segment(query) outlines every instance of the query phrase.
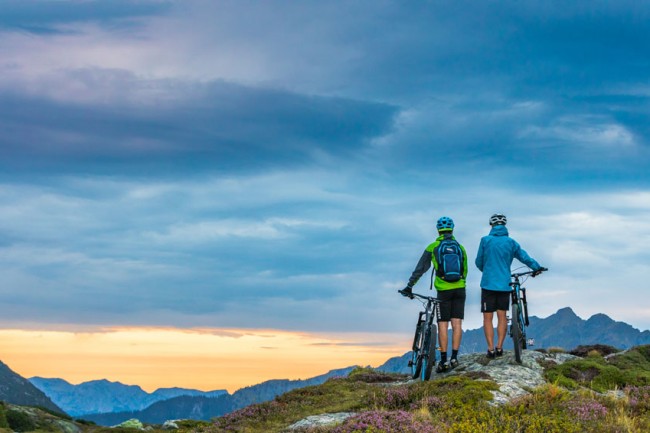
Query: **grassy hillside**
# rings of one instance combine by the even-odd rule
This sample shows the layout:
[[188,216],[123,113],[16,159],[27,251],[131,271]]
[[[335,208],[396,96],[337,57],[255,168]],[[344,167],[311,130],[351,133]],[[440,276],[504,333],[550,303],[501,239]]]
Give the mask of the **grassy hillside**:
[[650,432],[650,346],[640,346],[629,351],[604,358],[598,351],[589,351],[586,357],[562,364],[545,366],[548,383],[506,404],[499,405],[493,404],[491,391],[498,386],[477,372],[425,382],[404,382],[403,377],[363,369],[357,370],[347,378],[332,379],[323,385],[311,387],[288,393],[270,402],[251,406],[215,420],[214,424],[207,424],[190,429],[198,433],[231,433],[284,432],[287,427],[309,415],[339,412],[356,412],[354,416],[337,425],[303,428],[292,431],[316,433],[350,433],[354,432],[379,433],[460,433],[493,432],[561,433],[584,432],[606,433],[617,432]]
[[[359,368],[346,377],[335,377],[321,385],[306,387],[283,394],[271,401],[255,404],[210,421],[178,421],[178,433],[278,433],[291,431],[297,433],[441,433],[512,432],[541,433],[606,433],[619,432],[644,433],[650,431],[650,346],[640,346],[624,352],[612,353],[614,348],[589,347],[576,351],[581,356],[557,364],[544,357],[537,365],[543,367],[546,383],[504,403],[496,404],[493,393],[501,386],[480,370],[465,371],[426,382],[410,381],[406,376]],[[115,429],[79,423],[36,409],[3,404],[0,408],[0,432],[46,431],[59,433],[136,433],[142,430],[124,427]],[[329,425],[305,424],[288,431],[296,422],[326,414],[340,416],[338,423]],[[497,364],[513,369],[514,375],[525,366]],[[161,425],[146,426],[149,431],[163,432]]]

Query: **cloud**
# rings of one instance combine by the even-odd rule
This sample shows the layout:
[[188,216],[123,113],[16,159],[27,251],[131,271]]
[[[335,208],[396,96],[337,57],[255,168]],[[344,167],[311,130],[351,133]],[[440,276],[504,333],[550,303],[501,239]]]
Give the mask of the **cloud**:
[[[455,218],[458,238],[465,244],[472,264],[479,238],[487,233],[487,217],[497,209],[509,215],[512,236],[552,272],[533,282],[538,294],[565,293],[546,302],[531,295],[538,315],[548,315],[565,305],[579,305],[588,313],[602,312],[602,302],[584,300],[585,289],[604,294],[611,285],[608,274],[648,258],[644,246],[649,240],[647,190],[631,190],[614,193],[531,194],[513,189],[509,191],[460,183],[445,193],[426,200],[429,184],[383,186],[381,195],[371,194],[377,184],[368,182],[363,174],[342,170],[335,172],[309,170],[167,181],[68,178],[50,186],[4,184],[0,190],[3,244],[0,253],[6,283],[3,298],[13,308],[5,314],[5,322],[48,320],[54,323],[122,324],[190,327],[239,327],[252,322],[257,327],[289,329],[390,331],[411,329],[412,304],[397,298],[396,290],[402,288],[425,246],[432,240],[434,219],[443,214]],[[479,326],[472,308],[477,307],[480,272],[470,268],[467,326]],[[620,290],[628,296],[641,289],[648,270],[640,265],[634,271],[639,278]],[[423,279],[421,290],[429,288]]]
[[624,126],[605,119],[573,118],[558,119],[556,123],[547,128],[531,127],[521,133],[521,139],[530,139],[548,142],[565,143],[570,146],[576,145],[585,150],[598,150],[598,148],[611,148],[621,151],[636,145],[634,135]]
[[387,105],[335,98],[312,97],[275,90],[249,88],[220,81],[203,86],[202,92],[178,95],[180,100],[163,102],[156,106],[136,104],[119,104],[110,107],[84,104],[65,104],[52,101],[5,95],[2,113],[2,126],[5,131],[0,149],[7,162],[70,170],[76,164],[105,165],[114,169],[146,166],[153,168],[160,165],[164,171],[170,169],[169,158],[176,162],[182,161],[190,169],[235,170],[239,167],[263,167],[269,165],[316,161],[331,154],[342,157],[366,145],[369,140],[390,130],[395,108]]
[[[298,330],[353,330],[410,332],[417,305],[396,297],[432,236],[434,219],[445,214],[455,218],[458,236],[473,259],[479,239],[487,233],[487,217],[497,210],[509,215],[512,236],[552,271],[531,282],[531,305],[543,316],[569,304],[581,314],[624,310],[610,301],[638,297],[647,278],[649,162],[645,45],[647,11],[634,2],[553,8],[533,1],[475,5],[464,2],[226,2],[186,1],[182,2],[40,3],[9,2],[10,13],[1,18],[0,61],[0,271],[4,276],[4,323],[50,322],[54,324],[265,327]],[[470,269],[467,327],[481,326],[478,305],[479,272]],[[635,278],[617,277],[620,268],[631,269]],[[649,324],[641,308],[634,319]]]
[[2,14],[0,14],[0,29],[27,32],[39,35],[50,35],[59,33],[62,26],[72,23],[95,22],[115,28],[121,23],[139,18],[160,15],[169,9],[170,3],[158,0],[132,2],[127,0],[115,0],[108,3],[100,1],[92,1],[76,2],[41,0],[26,2],[18,0],[5,0],[2,6]]

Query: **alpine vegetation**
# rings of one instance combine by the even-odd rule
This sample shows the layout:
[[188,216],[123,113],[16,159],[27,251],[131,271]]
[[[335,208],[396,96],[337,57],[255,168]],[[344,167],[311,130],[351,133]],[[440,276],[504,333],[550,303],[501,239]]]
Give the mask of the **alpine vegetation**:
[[584,347],[575,351],[579,356],[559,350],[545,351],[524,351],[522,364],[516,363],[513,352],[507,351],[501,359],[492,360],[479,353],[460,357],[461,365],[450,372],[434,375],[430,381],[414,381],[403,375],[364,368],[355,369],[348,377],[332,378],[323,384],[290,392],[271,401],[245,408],[214,420],[211,424],[197,427],[192,431],[204,433],[240,432],[351,433],[469,433],[481,432],[574,433],[650,432],[650,346],[639,346],[626,351],[606,354],[608,345],[590,350]]

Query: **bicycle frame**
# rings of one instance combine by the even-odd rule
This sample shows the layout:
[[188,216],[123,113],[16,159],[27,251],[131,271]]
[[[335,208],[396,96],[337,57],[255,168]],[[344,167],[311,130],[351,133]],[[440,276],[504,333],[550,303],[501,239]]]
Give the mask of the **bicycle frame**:
[[424,381],[430,378],[433,367],[436,362],[437,336],[437,319],[439,316],[439,300],[436,298],[415,293],[412,293],[409,297],[418,299],[424,306],[424,310],[419,313],[418,320],[416,327],[412,349],[412,356],[409,362],[413,379],[419,379]]
[[529,275],[533,277],[546,270],[545,267],[535,271],[529,271],[511,274],[512,280],[510,284],[512,288],[512,302],[510,324],[510,336],[512,336],[516,363],[522,363],[521,355],[523,350],[527,349],[528,341],[526,337],[526,327],[529,326],[529,320],[526,296],[526,289],[521,286],[521,277]]

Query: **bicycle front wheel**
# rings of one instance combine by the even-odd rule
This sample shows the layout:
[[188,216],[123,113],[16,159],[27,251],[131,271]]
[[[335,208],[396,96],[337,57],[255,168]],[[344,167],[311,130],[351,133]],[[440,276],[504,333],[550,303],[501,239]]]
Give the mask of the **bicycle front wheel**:
[[417,323],[415,333],[412,349],[412,354],[411,359],[409,363],[411,370],[412,378],[416,379],[419,377],[422,370],[422,349],[424,341],[425,333],[425,321],[420,319]]
[[433,367],[435,366],[436,360],[437,331],[437,327],[435,323],[431,323],[427,330],[427,336],[426,341],[423,347],[423,363],[422,380],[425,381],[430,379]]
[[524,346],[522,329],[523,325],[520,314],[520,309],[518,303],[513,303],[512,308],[511,336],[513,340],[515,359],[517,363],[522,363],[522,359],[521,357]]

